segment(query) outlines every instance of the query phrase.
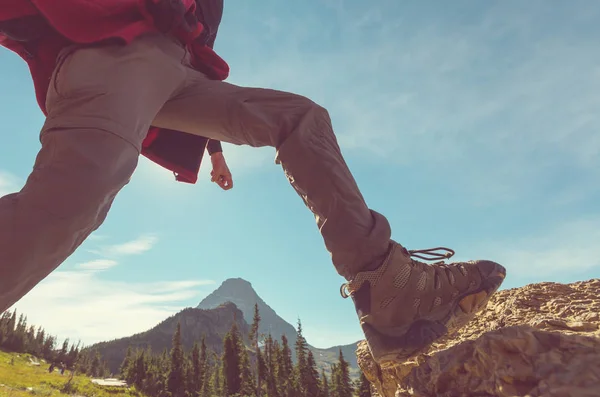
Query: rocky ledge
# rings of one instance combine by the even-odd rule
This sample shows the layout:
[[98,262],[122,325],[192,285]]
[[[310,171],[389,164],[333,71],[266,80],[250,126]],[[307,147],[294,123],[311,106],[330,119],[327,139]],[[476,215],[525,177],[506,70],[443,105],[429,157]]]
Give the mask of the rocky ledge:
[[360,343],[357,352],[359,365],[380,397],[431,396],[441,397],[476,396],[509,396],[600,397],[600,278],[588,281],[566,284],[546,282],[500,291],[493,297],[485,311],[464,328],[433,345],[424,353],[392,369],[383,371],[374,363],[365,343]]

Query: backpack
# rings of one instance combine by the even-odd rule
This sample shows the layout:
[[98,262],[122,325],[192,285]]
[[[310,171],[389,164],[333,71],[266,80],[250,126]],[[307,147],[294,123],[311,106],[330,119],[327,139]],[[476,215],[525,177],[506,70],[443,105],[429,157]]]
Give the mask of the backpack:
[[[193,30],[198,21],[204,28],[199,40],[204,44],[213,48],[217,33],[223,15],[223,0],[196,0],[196,15],[187,14],[180,1],[163,0],[156,2],[148,2],[148,9],[151,14],[158,29],[164,32],[169,32],[176,26],[181,26],[185,29]],[[55,32],[41,15],[33,15],[0,22],[0,34],[12,40],[23,43],[31,43]]]

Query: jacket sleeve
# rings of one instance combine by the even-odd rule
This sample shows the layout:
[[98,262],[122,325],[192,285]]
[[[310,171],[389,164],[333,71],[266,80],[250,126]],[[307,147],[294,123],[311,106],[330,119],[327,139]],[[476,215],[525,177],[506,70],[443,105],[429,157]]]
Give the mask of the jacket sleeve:
[[[213,49],[219,26],[222,19],[224,0],[198,0],[197,4],[201,19],[207,32],[206,45]],[[217,152],[222,152],[222,146],[220,141],[214,140],[209,140],[207,147],[208,153],[211,155]]]
[[217,152],[222,152],[222,146],[220,141],[211,139],[211,140],[208,141],[207,148],[208,153],[211,155]]

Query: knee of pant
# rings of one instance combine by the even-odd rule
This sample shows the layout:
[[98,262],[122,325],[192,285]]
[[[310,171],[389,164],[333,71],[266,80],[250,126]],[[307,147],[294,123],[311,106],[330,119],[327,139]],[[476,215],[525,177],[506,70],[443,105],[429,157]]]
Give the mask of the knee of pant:
[[135,157],[122,161],[118,161],[111,163],[92,163],[85,167],[85,172],[79,172],[73,173],[73,178],[70,182],[73,196],[66,198],[70,203],[70,207],[65,207],[63,212],[67,217],[78,216],[91,220],[104,217],[114,198],[123,187],[128,184],[137,164],[137,158]]
[[330,116],[328,110],[322,106],[311,101],[307,113],[308,117],[305,118],[304,123],[308,123],[304,129],[304,132],[314,136],[314,135],[321,136],[330,137],[334,134]]
[[125,186],[129,181],[137,166],[137,157],[129,157],[112,162],[108,161],[105,163],[92,163],[87,169],[87,171],[80,176],[86,180],[82,182],[82,188],[89,189],[94,197],[101,197],[115,194]]

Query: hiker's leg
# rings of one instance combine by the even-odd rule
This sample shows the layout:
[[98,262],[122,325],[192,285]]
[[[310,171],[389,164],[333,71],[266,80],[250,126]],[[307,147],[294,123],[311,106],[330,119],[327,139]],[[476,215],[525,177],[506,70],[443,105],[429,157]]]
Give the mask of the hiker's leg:
[[257,146],[272,146],[277,148],[277,157],[291,183],[315,215],[326,244],[331,253],[338,272],[350,280],[342,289],[344,297],[352,296],[364,332],[375,361],[386,365],[407,359],[422,351],[450,331],[461,327],[486,305],[490,297],[501,284],[505,274],[504,267],[490,261],[477,261],[431,266],[414,261],[408,249],[390,240],[390,226],[384,217],[368,208],[344,160],[337,143],[326,110],[304,97],[272,90],[247,88],[208,80],[190,69],[187,87],[164,106],[152,124],[238,144]]
[[0,203],[0,312],[4,311],[18,300],[49,274],[73,252],[90,233],[102,223],[115,195],[127,182],[136,166],[138,154],[134,147],[112,134],[92,128],[50,130],[42,136],[42,148],[37,157],[34,169],[21,191],[1,198]]
[[81,49],[68,56],[59,58],[59,66],[51,83],[47,101],[48,117],[41,135],[42,148],[37,158],[33,171],[20,192],[0,198],[0,313],[10,307],[62,263],[105,218],[115,196],[127,183],[137,164],[140,146],[154,116],[168,98],[183,81],[182,66],[160,51],[160,44],[168,40],[144,38],[127,46],[111,46]]
[[178,95],[165,104],[154,121],[153,125],[205,136],[234,144],[258,146],[274,146],[277,150],[276,161],[281,164],[287,178],[315,216],[327,248],[332,255],[333,263],[340,274],[348,279],[364,268],[380,264],[389,249],[390,227],[385,217],[369,209],[343,157],[335,137],[327,110],[306,98],[295,94],[266,89],[246,88],[207,79],[200,73],[190,70],[187,87]]

